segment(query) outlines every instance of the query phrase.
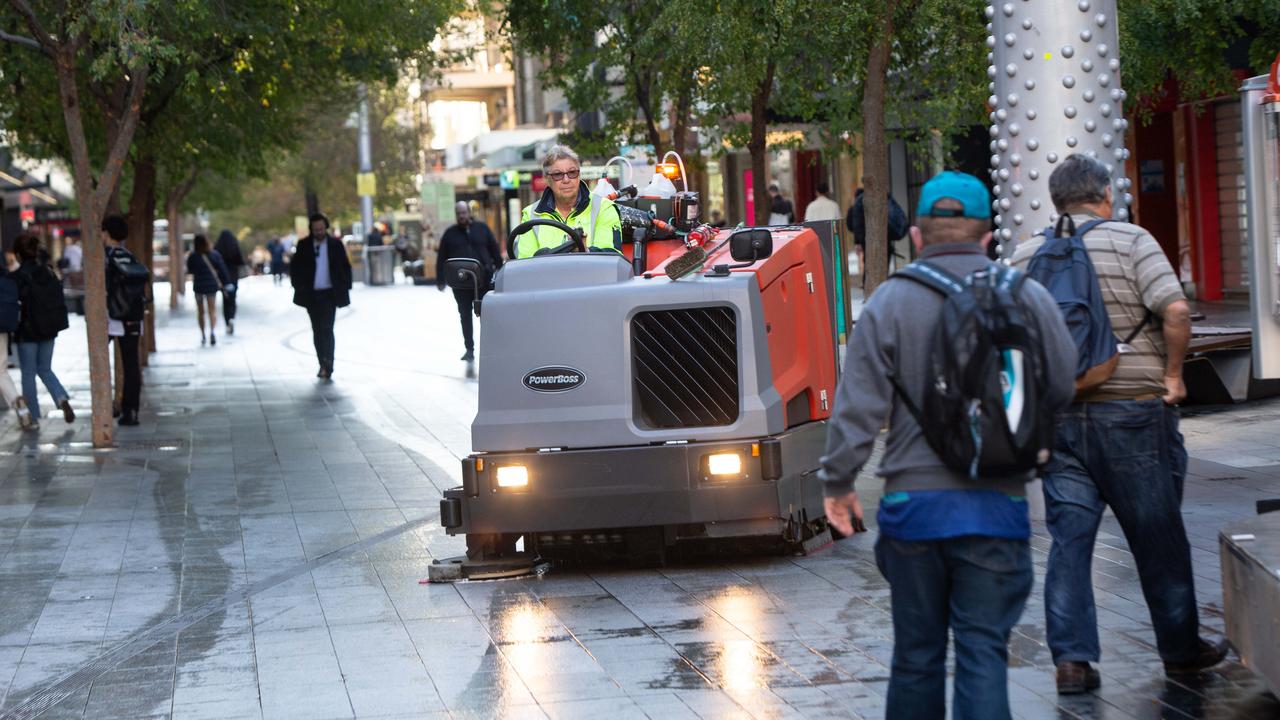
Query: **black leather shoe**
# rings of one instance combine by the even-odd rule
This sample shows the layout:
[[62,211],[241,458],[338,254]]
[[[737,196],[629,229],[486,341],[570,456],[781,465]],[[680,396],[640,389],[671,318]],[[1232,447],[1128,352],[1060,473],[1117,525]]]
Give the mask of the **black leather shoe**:
[[1226,639],[1214,643],[1202,638],[1199,641],[1199,652],[1193,659],[1183,662],[1165,662],[1164,667],[1167,676],[1174,676],[1194,674],[1212,667],[1223,661],[1228,654],[1229,645]]
[[475,360],[474,351],[468,349],[460,359],[466,362],[471,362]]
[[140,423],[138,416],[138,412],[135,410],[125,410],[118,421],[120,426],[138,426]]
[[1100,687],[1100,673],[1087,662],[1067,661],[1057,665],[1056,685],[1058,694],[1064,695],[1085,693]]

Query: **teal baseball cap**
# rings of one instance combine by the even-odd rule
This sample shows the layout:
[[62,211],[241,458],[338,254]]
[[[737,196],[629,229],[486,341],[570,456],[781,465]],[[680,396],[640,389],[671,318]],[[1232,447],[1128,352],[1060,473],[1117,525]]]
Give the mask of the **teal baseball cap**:
[[[975,176],[955,171],[943,171],[926,182],[922,188],[916,212],[916,216],[955,217],[959,216],[978,219],[991,219],[991,199],[987,188]],[[963,210],[950,210],[934,209],[935,203],[944,199],[955,200],[962,205]]]

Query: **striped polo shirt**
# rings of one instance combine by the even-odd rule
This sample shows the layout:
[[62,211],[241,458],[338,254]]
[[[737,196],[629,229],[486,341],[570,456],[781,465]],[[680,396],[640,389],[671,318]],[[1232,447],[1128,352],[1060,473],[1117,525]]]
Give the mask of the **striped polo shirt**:
[[[1121,354],[1116,371],[1107,381],[1084,396],[1077,397],[1077,401],[1095,401],[1128,399],[1151,394],[1162,394],[1166,352],[1160,320],[1165,309],[1173,302],[1185,299],[1180,283],[1160,246],[1153,236],[1140,226],[1111,220],[1085,235],[1085,244],[1097,275],[1102,295],[1117,341],[1127,337],[1142,320],[1149,308],[1155,316],[1131,342],[1134,352]],[[1011,262],[1024,272],[1031,258],[1044,242],[1044,237],[1039,235],[1018,244]],[[1077,227],[1099,216],[1077,212],[1071,216]]]

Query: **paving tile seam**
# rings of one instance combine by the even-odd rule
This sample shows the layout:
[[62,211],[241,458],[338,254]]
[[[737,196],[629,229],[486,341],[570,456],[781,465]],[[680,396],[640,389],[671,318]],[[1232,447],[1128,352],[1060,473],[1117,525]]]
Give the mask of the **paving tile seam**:
[[[426,674],[436,696],[444,707],[448,706],[436,680],[431,674],[427,665],[426,658],[422,657],[422,649],[410,638],[410,642],[414,648],[414,653]],[[407,636],[407,620],[401,613],[400,605],[392,599],[391,604],[396,616]],[[372,571],[386,594],[387,585],[378,567],[378,563],[371,563]],[[335,645],[334,652],[341,667],[341,658],[338,654]],[[332,644],[332,627],[330,626],[330,638]],[[323,614],[323,603],[321,603],[321,611]],[[317,590],[317,601],[319,599]]]
[[0,720],[25,720],[37,717],[90,684],[119,664],[137,655],[158,643],[174,637],[185,629],[206,618],[231,606],[247,600],[254,595],[323,566],[365,550],[390,539],[434,521],[434,517],[428,516],[411,521],[320,556],[313,560],[275,574],[257,582],[232,591],[180,614],[119,644],[62,676],[34,693],[23,702],[1,715]]

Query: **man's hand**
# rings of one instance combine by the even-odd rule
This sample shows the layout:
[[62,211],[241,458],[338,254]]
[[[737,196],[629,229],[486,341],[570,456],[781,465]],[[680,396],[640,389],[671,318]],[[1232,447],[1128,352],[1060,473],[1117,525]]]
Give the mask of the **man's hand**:
[[844,495],[837,497],[824,497],[824,508],[828,521],[837,531],[846,536],[850,536],[857,532],[863,532],[867,530],[863,520],[863,510],[856,492],[852,491]]
[[1165,404],[1171,405],[1175,405],[1185,399],[1187,394],[1185,384],[1181,375],[1165,375],[1163,379],[1165,392],[1162,398]]

